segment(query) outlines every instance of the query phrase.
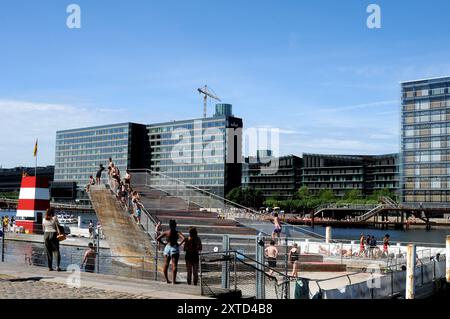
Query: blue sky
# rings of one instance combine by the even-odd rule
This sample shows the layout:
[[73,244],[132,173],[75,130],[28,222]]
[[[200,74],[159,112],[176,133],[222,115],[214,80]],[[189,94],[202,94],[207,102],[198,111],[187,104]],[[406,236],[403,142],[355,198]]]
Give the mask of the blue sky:
[[[224,0],[158,1],[42,0],[38,1],[1,0],[0,7],[0,117],[2,132],[0,139],[0,166],[34,165],[32,154],[35,138],[40,140],[39,164],[54,164],[55,130],[94,125],[130,121],[145,123],[202,117],[202,101],[195,89],[207,83],[225,102],[232,103],[235,115],[243,118],[245,127],[273,127],[281,129],[280,153],[300,155],[304,152],[344,154],[378,154],[398,151],[400,98],[399,85],[402,81],[450,74],[449,2],[445,0],[432,1],[321,1],[239,1]],[[82,28],[74,31],[66,27],[66,6],[76,2],[81,8]],[[366,8],[371,3],[380,4],[382,11],[382,29],[368,30]]]

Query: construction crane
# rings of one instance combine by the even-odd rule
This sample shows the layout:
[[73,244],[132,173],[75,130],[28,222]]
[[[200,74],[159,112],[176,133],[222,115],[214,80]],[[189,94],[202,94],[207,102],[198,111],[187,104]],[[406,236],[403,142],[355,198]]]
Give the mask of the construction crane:
[[216,100],[220,102],[222,100],[210,91],[213,91],[207,87],[207,85],[206,84],[203,88],[199,88],[198,91],[199,93],[204,95],[204,118],[208,117],[207,116],[207,98],[209,97]]

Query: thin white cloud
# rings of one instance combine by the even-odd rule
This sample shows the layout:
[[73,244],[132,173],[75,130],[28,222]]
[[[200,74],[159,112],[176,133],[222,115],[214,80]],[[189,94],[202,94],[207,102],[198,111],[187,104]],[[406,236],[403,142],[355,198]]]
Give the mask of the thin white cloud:
[[110,109],[110,110],[93,107],[87,107],[81,108],[71,105],[44,103],[25,101],[0,99],[0,125],[2,133],[0,137],[0,166],[4,167],[25,166],[34,166],[33,148],[36,139],[39,139],[38,165],[54,165],[56,131],[59,130],[87,126],[114,123],[122,121],[118,116],[118,110]]

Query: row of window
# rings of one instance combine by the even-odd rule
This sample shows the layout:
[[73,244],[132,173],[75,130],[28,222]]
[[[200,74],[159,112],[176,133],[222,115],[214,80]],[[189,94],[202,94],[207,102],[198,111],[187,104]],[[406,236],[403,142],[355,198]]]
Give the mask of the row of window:
[[[195,135],[188,131],[184,132],[175,132],[172,134],[167,134],[159,135],[156,137],[150,139],[150,145],[172,145],[180,143],[181,141],[189,144],[196,143],[200,143],[218,141],[224,141],[225,132],[218,130],[213,131],[215,132],[206,132],[201,135]],[[161,144],[156,144],[159,142]]]
[[206,148],[209,149],[213,148],[216,149],[224,149],[224,145],[223,141],[219,141],[219,142],[199,143],[180,143],[175,146],[151,146],[151,151],[152,153],[163,152],[172,152],[175,148],[178,149],[197,149],[201,150]]
[[426,100],[418,101],[414,103],[410,103],[404,104],[403,109],[404,112],[421,111],[432,109],[434,109],[445,108],[450,107],[450,100],[444,99],[445,100],[440,99],[439,100],[435,100],[431,101]]
[[[108,160],[103,160],[105,161],[96,161],[88,162],[90,161],[82,162],[61,163],[59,163],[56,167],[55,165],[55,170],[59,169],[60,168],[68,168],[89,167],[98,167],[100,163],[103,163],[104,167],[107,167]],[[120,166],[122,166],[127,165],[128,161],[127,159],[123,160],[119,160],[115,159],[114,161],[115,165]]]
[[164,167],[158,167],[152,166],[152,170],[163,172],[189,172],[210,171],[223,171],[224,169],[224,165],[222,164],[210,164],[208,165],[176,165]]
[[406,178],[405,183],[405,189],[414,189],[418,190],[435,189],[450,189],[450,179],[435,178],[427,179],[421,178],[423,179],[415,178],[417,179],[410,178]]
[[416,203],[433,203],[440,204],[448,202],[450,202],[450,194],[449,196],[445,195],[427,195],[429,196],[421,195],[407,195],[403,198],[405,202]]
[[56,151],[61,151],[80,150],[85,150],[102,148],[113,147],[122,146],[122,149],[128,148],[129,142],[128,144],[128,140],[124,140],[122,139],[120,140],[115,140],[103,142],[98,142],[82,144],[68,145],[57,145],[56,147]]
[[128,148],[118,147],[114,148],[107,148],[97,149],[78,151],[72,151],[56,152],[56,157],[79,156],[89,155],[104,154],[111,154],[115,157],[115,154],[124,153],[128,153]]
[[404,143],[404,149],[407,150],[412,150],[417,149],[415,150],[423,149],[421,150],[431,149],[450,148],[450,138],[449,136],[449,141],[445,141],[437,140],[429,142],[410,142]]
[[128,132],[128,125],[123,127],[108,128],[104,129],[92,130],[73,132],[63,133],[57,132],[57,134],[56,138],[59,139],[68,139],[80,137],[96,136],[96,137],[105,135],[109,136],[115,134],[121,133]]
[[404,91],[404,97],[408,98],[419,97],[423,97],[433,95],[441,95],[446,93],[450,94],[450,87],[439,87],[441,88],[437,88],[429,89],[430,88],[412,90],[408,91]]
[[184,129],[191,130],[201,128],[206,129],[204,128],[219,127],[225,127],[226,123],[222,120],[212,120],[214,121],[208,120],[210,121],[204,120],[197,120],[190,123],[180,124],[176,124],[158,127],[154,127],[150,126],[148,127],[149,133],[149,135],[152,134],[158,133],[171,132],[178,129]]
[[[55,162],[55,166],[57,167],[62,163],[75,162],[79,162],[80,164],[84,163],[88,161],[94,161],[100,163],[104,163],[105,161],[105,155],[93,155],[89,156],[80,156],[68,157],[56,158]],[[114,154],[114,161],[128,158],[128,154],[126,153],[122,153],[124,154]]]
[[437,124],[425,126],[419,127],[421,128],[416,128],[413,126],[409,126],[405,127],[404,133],[404,137],[416,137],[423,136],[450,135],[450,123],[445,123],[447,124]]
[[403,119],[405,124],[426,123],[431,122],[436,122],[449,121],[450,119],[450,111],[448,114],[445,112],[438,112],[435,114],[424,114],[413,116],[407,116]]
[[[55,169],[55,176],[58,175],[76,174],[95,175],[98,169],[98,167],[92,166],[91,167],[83,168],[62,169]],[[117,166],[121,172],[125,172],[126,168],[126,166],[118,165]]]
[[[94,137],[79,138],[73,139],[57,139],[56,141],[56,145],[66,145],[77,144],[84,143],[82,144],[96,143],[105,141],[124,140],[127,145],[128,143],[129,135],[127,134],[120,134],[118,135],[109,135]],[[90,147],[95,147],[94,145]]]

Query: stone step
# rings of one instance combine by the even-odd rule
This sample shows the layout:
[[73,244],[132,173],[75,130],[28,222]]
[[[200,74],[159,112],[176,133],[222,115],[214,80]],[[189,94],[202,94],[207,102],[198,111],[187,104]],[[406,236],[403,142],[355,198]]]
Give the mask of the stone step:
[[303,263],[299,263],[298,268],[299,271],[310,272],[344,272],[348,269],[347,268],[345,264],[341,264],[324,262],[301,262]]

